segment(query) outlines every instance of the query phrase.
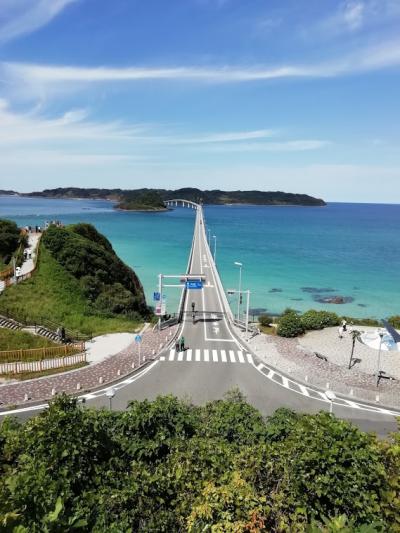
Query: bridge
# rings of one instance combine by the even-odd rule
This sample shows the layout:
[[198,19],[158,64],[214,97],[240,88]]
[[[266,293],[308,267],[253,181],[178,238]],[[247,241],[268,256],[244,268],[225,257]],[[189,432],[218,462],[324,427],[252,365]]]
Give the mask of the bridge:
[[[182,205],[193,209],[196,217],[192,244],[186,274],[190,276],[200,275],[204,280],[202,289],[184,289],[181,301],[181,322],[177,337],[185,337],[185,351],[177,350],[174,343],[162,352],[149,367],[148,371],[135,381],[120,388],[114,399],[115,408],[124,409],[128,401],[135,399],[153,399],[159,395],[170,394],[189,398],[197,404],[221,398],[227,391],[237,387],[244,393],[248,401],[266,415],[271,415],[278,407],[287,407],[298,411],[312,413],[333,408],[336,415],[352,421],[365,430],[383,434],[389,431],[395,431],[397,426],[393,414],[376,406],[352,401],[337,395],[333,401],[324,392],[294,381],[280,372],[261,363],[238,334],[234,324],[234,318],[231,310],[207,240],[203,207],[199,204],[181,199],[173,199],[166,202],[168,206]],[[87,403],[105,407],[108,401],[104,396]],[[192,304],[198,312],[192,320]]]
[[[240,389],[250,403],[260,410],[263,415],[271,415],[278,407],[285,407],[302,412],[315,413],[321,410],[333,410],[336,416],[350,420],[366,431],[374,431],[382,435],[397,428],[395,417],[396,413],[375,405],[323,391],[304,383],[300,383],[284,373],[261,362],[239,334],[207,240],[203,207],[199,204],[181,199],[166,200],[168,206],[183,205],[196,211],[193,239],[186,274],[187,278],[200,277],[202,281],[202,288],[190,288],[185,283],[180,304],[181,317],[177,337],[139,374],[115,385],[116,395],[112,402],[115,409],[125,409],[129,400],[153,399],[160,395],[171,394],[187,398],[198,404],[221,398],[226,392],[235,388]],[[88,406],[105,407],[109,404],[105,392],[87,400]],[[185,350],[176,349],[175,341],[184,336]],[[192,317],[192,308],[198,313]]]

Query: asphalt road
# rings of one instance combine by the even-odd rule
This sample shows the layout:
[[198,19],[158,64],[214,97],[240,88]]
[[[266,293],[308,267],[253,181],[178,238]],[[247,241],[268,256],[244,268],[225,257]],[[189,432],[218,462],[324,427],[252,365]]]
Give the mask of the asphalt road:
[[[397,429],[395,417],[384,410],[353,402],[343,401],[339,398],[332,403],[320,392],[314,391],[285,378],[260,365],[260,361],[243,346],[231,328],[218,276],[207,241],[202,207],[196,211],[192,260],[189,274],[205,276],[204,289],[189,290],[184,304],[185,313],[179,336],[183,335],[185,339],[185,351],[179,352],[173,348],[161,353],[159,358],[136,375],[116,385],[116,394],[112,401],[112,409],[125,409],[130,400],[153,399],[159,395],[173,394],[200,404],[220,398],[229,390],[237,388],[246,395],[247,400],[265,415],[271,415],[278,407],[287,407],[300,412],[314,413],[332,408],[336,416],[350,420],[365,431],[373,431],[382,436]],[[104,390],[86,396],[87,405],[101,407],[110,405]],[[18,412],[18,416],[25,418],[32,415],[43,406],[36,409]],[[192,302],[195,306],[196,318],[192,319]]]

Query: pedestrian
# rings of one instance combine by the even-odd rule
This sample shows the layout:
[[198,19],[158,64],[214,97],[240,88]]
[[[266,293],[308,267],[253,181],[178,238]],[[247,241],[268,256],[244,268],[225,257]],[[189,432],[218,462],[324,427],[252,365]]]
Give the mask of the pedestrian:
[[184,351],[185,347],[185,340],[183,336],[182,336],[180,340],[180,351]]
[[65,329],[63,326],[61,329],[61,338],[62,342],[65,342]]
[[176,352],[179,352],[180,350],[180,342],[181,341],[177,340],[175,346]]
[[346,332],[347,330],[347,324],[346,320],[343,320],[342,323],[343,332]]
[[56,331],[56,334],[58,338],[59,342],[61,342],[62,338],[61,333],[61,329],[59,326]]

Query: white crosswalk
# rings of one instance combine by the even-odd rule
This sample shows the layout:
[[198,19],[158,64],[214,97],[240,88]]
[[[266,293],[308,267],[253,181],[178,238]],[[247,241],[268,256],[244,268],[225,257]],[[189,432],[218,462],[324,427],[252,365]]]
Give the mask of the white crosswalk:
[[188,349],[183,352],[178,352],[174,349],[171,349],[169,354],[160,357],[160,361],[194,362],[217,363],[235,363],[244,364],[246,363],[253,364],[253,358],[251,354],[240,351],[229,350],[229,351],[224,350],[194,349]]

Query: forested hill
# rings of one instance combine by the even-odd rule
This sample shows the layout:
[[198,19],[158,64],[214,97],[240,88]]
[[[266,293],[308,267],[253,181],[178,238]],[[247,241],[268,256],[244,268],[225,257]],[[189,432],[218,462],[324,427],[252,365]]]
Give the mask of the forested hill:
[[[175,190],[161,189],[140,189],[130,190],[68,187],[66,188],[49,189],[39,192],[35,192],[24,194],[28,196],[54,198],[71,198],[106,199],[115,201],[126,208],[141,209],[141,202],[135,202],[135,197],[142,200],[144,196],[152,195],[158,199],[164,200],[176,198],[217,205],[232,204],[277,205],[325,206],[325,201],[306,194],[290,193],[279,191],[259,191],[255,190],[243,191],[201,190],[197,188],[183,188]],[[154,206],[146,206],[151,210]]]
[[45,232],[42,238],[42,243],[60,265],[79,281],[80,287],[84,295],[90,303],[93,311],[107,315],[144,316],[148,314],[143,288],[135,272],[121,261],[114,251],[109,241],[90,224],[80,223],[64,228],[52,226]]

